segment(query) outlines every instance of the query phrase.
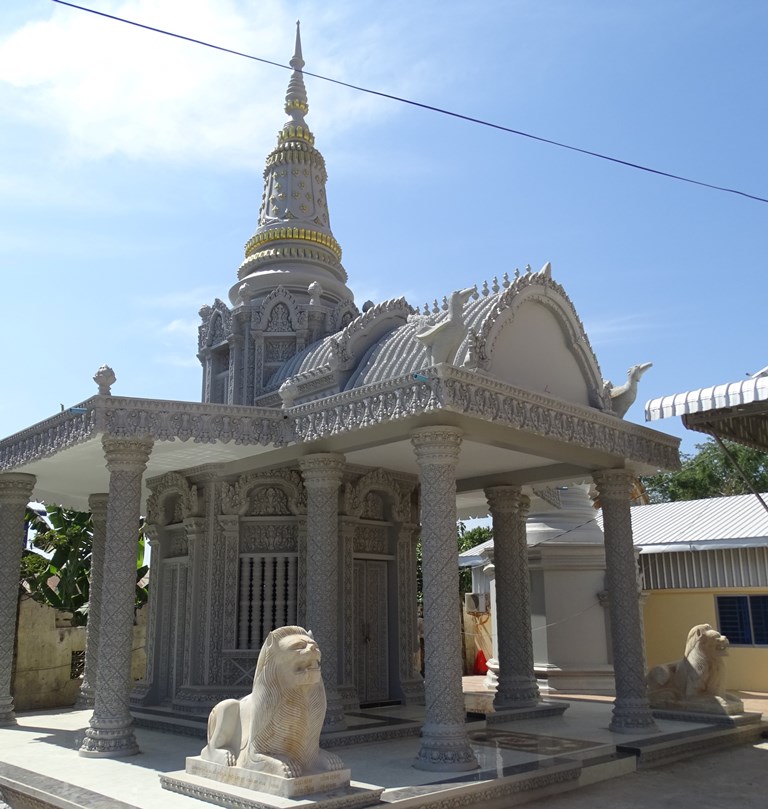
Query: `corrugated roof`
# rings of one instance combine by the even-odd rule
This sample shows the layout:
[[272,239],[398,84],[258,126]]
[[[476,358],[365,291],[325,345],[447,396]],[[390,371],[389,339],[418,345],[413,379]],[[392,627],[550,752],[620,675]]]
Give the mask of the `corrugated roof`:
[[[644,553],[678,552],[692,550],[716,550],[725,548],[768,547],[768,514],[756,496],[749,494],[734,496],[636,506],[631,509],[634,545]],[[485,548],[494,546],[491,539],[460,554],[460,566],[471,566]],[[599,528],[603,528],[602,512],[597,512],[595,518]],[[768,499],[768,494],[763,494],[763,499]]]
[[723,384],[657,398],[648,401],[645,406],[645,420],[649,421],[724,408],[731,408],[763,401],[768,402],[768,376],[756,376],[741,381]]
[[[753,494],[637,506],[631,508],[634,544],[644,552],[657,552],[764,546],[768,545],[768,513]],[[602,528],[602,514],[598,520]]]

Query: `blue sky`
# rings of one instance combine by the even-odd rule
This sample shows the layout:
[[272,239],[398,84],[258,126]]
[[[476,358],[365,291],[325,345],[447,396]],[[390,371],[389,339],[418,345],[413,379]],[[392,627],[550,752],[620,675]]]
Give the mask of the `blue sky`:
[[[227,294],[256,225],[264,160],[284,119],[282,105],[289,72],[104,20],[45,0],[6,0],[0,8],[0,261],[4,335],[0,436],[13,433],[95,393],[92,375],[103,362],[115,368],[115,394],[198,401],[201,375],[195,352],[199,307]],[[763,341],[768,205],[673,181],[307,78],[311,126],[328,165],[331,221],[358,304],[404,295],[415,306],[530,263],[537,270],[548,260],[582,318],[605,377],[619,383],[632,363],[653,361],[628,418],[642,422],[642,403],[649,398],[744,377],[768,364]],[[768,197],[767,4],[761,0],[645,0],[487,0],[482,4],[455,1],[83,0],[83,5],[287,64],[292,52],[295,18],[301,18],[306,69],[667,171]],[[675,435],[685,435],[678,419],[656,424]],[[689,436],[682,447],[689,452],[698,438]]]

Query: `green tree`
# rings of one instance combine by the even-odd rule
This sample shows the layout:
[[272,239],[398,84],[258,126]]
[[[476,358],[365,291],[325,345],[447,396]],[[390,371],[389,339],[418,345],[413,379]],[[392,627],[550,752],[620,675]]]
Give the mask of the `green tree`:
[[[61,611],[71,613],[73,625],[86,625],[88,613],[93,536],[93,525],[90,513],[73,510],[53,505],[41,510],[27,509],[26,520],[32,532],[31,547],[24,551],[21,567],[21,581],[34,599]],[[147,601],[147,587],[141,583],[149,569],[144,563],[145,539],[142,524],[138,534],[136,607],[140,608]]]
[[[458,535],[458,549],[459,553],[463,552],[491,539],[493,536],[491,528],[486,526],[478,526],[471,529],[467,529],[463,522],[459,522],[457,527]],[[459,577],[459,587],[462,598],[465,593],[472,591],[472,573],[470,568],[460,568]]]
[[[467,529],[463,522],[459,521],[457,525],[457,553],[460,553],[492,538],[492,530],[488,527],[479,526],[472,529]],[[420,540],[416,549],[417,581],[417,598],[420,606],[423,602],[422,548]],[[465,592],[471,592],[472,582],[471,568],[459,569],[459,589],[462,599]]]
[[738,470],[742,469],[757,492],[768,492],[768,454],[744,445],[729,441],[724,442],[727,452],[713,439],[696,446],[697,454],[682,456],[682,468],[676,472],[659,473],[641,479],[652,503],[700,499],[751,493],[752,490]]

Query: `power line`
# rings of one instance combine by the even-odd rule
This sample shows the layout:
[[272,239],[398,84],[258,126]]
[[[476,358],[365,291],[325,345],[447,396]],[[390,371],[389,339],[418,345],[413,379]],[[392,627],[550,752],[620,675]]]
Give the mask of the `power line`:
[[[653,168],[598,152],[575,146],[460,113],[380,91],[371,89],[308,71],[302,69],[301,74],[354,90],[483,126],[596,158],[666,178],[726,193],[733,194],[763,203],[768,203],[768,199],[739,190],[698,180]],[[292,67],[257,56],[127,19],[61,0],[51,0],[55,3],[139,28],[219,51],[287,70],[293,70]]]

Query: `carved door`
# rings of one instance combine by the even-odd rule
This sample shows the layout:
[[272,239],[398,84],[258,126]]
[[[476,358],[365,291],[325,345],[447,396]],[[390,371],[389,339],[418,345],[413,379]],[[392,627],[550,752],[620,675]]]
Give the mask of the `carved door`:
[[354,563],[354,614],[353,621],[354,643],[354,669],[355,683],[360,703],[367,704],[389,700],[389,656],[387,562],[380,560],[356,559]]
[[184,666],[188,626],[187,607],[187,566],[185,562],[162,561],[162,615],[159,628],[160,642],[156,658],[156,664],[158,672],[158,697],[161,702],[172,700],[184,681]]

